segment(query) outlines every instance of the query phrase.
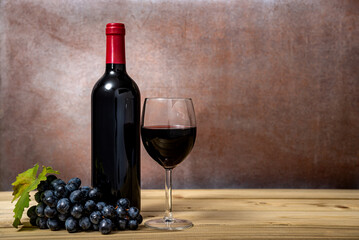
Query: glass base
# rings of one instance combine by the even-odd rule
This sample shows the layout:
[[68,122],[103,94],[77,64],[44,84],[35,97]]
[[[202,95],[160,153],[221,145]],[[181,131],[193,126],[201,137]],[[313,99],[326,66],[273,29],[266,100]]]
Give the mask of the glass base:
[[163,230],[181,230],[192,227],[193,225],[191,221],[180,219],[174,219],[171,221],[160,218],[162,219],[157,219],[149,220],[145,222],[145,226],[151,228]]

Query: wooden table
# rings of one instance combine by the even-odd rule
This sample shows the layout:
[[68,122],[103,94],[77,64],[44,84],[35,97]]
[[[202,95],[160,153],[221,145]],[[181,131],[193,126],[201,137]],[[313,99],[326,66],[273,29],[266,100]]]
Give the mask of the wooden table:
[[[109,235],[102,235],[98,232],[85,232],[70,234],[65,230],[59,231],[42,230],[29,226],[28,219],[24,213],[23,221],[25,225],[18,230],[11,227],[13,213],[12,212],[14,204],[10,204],[11,192],[0,192],[0,238],[7,239],[140,239],[359,239],[359,190],[257,190],[174,190],[174,204],[175,216],[192,220],[194,224],[193,228],[182,231],[171,232],[149,229],[141,225],[140,230],[134,231],[115,232]],[[164,205],[164,190],[142,190],[142,207],[145,220],[155,217],[161,217]]]

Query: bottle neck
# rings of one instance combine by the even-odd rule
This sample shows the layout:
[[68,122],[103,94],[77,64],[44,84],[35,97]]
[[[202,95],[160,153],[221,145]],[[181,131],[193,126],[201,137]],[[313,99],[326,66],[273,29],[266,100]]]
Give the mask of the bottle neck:
[[126,72],[126,64],[118,64],[110,63],[106,63],[106,72]]
[[[115,68],[116,68],[120,67],[125,69],[125,65],[126,61],[125,60],[125,35],[123,34],[107,34],[106,37],[106,71],[109,65],[110,65]],[[123,65],[122,67],[117,65]]]

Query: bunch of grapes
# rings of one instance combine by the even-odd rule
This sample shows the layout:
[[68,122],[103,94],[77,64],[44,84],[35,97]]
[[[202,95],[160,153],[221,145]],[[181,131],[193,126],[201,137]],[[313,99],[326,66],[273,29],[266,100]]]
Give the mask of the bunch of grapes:
[[99,231],[103,234],[107,234],[114,230],[136,230],[143,219],[139,211],[136,207],[130,207],[130,203],[128,199],[122,198],[118,200],[116,206],[102,202],[102,194],[98,188],[91,188],[87,186],[80,187],[82,181],[78,178],[72,178],[67,184],[62,180],[53,175],[49,175],[46,181],[41,181],[37,188],[38,192],[34,195],[38,204],[29,208],[27,212],[30,222],[33,226],[37,226],[41,229],[49,229],[53,231],[65,229],[70,233],[74,233],[82,230],[87,231],[92,230]]

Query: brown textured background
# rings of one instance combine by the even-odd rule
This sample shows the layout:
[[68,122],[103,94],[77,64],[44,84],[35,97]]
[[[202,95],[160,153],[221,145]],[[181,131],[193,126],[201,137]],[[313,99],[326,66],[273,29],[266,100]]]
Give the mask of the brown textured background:
[[[0,64],[0,190],[8,190],[17,173],[30,167],[37,162],[59,169],[63,178],[81,176],[86,184],[90,184],[90,96],[93,85],[103,73],[105,65],[105,24],[109,22],[124,22],[127,28],[126,43],[128,71],[138,84],[144,97],[165,96],[193,97],[198,123],[198,137],[192,154],[174,172],[174,188],[359,188],[359,1],[330,0],[314,1],[309,0],[201,1],[109,1],[38,0],[34,1],[2,0],[0,4],[1,17]],[[163,188],[163,171],[142,149],[142,187],[147,188]]]

